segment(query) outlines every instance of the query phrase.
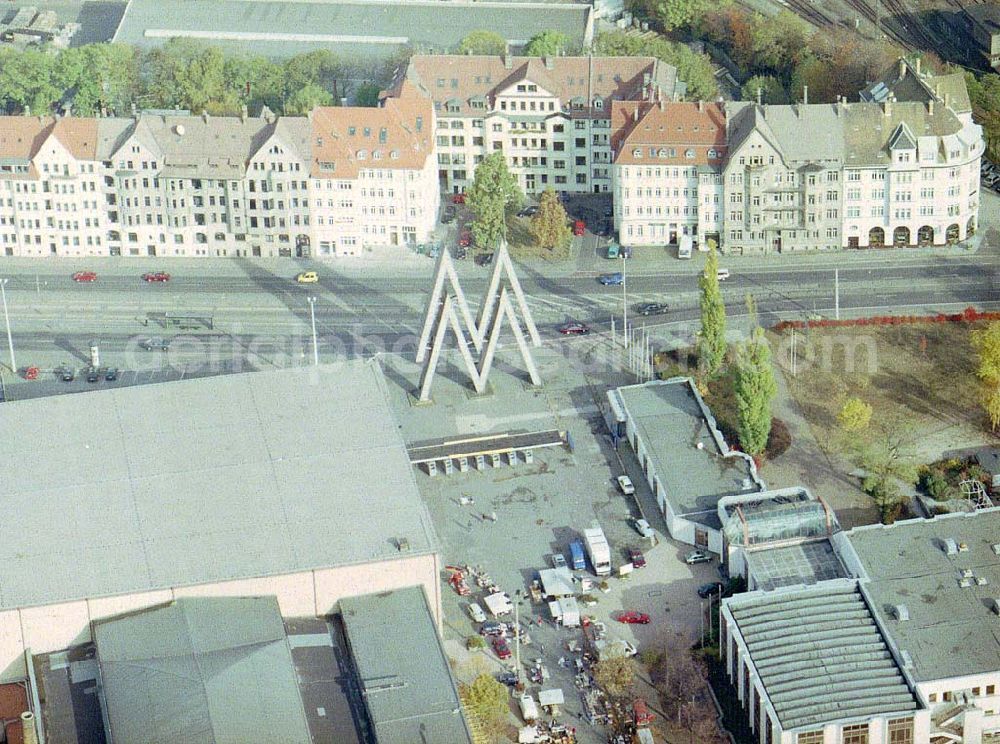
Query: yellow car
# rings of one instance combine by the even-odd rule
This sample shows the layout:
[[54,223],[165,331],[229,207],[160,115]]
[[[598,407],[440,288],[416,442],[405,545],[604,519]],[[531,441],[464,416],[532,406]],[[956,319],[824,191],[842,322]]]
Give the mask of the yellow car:
[[296,283],[318,283],[318,276],[317,272],[313,271],[308,271],[300,273],[296,277]]

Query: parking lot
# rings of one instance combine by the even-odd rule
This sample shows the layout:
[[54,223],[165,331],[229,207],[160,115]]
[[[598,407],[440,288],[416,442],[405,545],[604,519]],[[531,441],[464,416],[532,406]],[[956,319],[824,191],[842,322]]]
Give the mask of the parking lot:
[[[404,439],[411,445],[443,438],[471,437],[514,431],[566,430],[571,446],[535,450],[532,463],[507,464],[432,476],[420,469],[415,474],[441,540],[444,565],[479,566],[508,594],[527,589],[539,569],[550,567],[553,552],[568,556],[568,547],[596,519],[603,528],[611,547],[613,570],[628,562],[627,548],[642,548],[648,565],[623,578],[611,576],[606,592],[593,588],[597,603],[580,611],[607,625],[609,636],[628,640],[642,650],[653,647],[666,629],[681,629],[695,639],[699,631],[702,602],[696,595],[696,586],[716,578],[716,563],[688,566],[681,560],[689,549],[666,538],[664,522],[654,513],[646,513],[656,532],[655,545],[639,536],[631,520],[640,515],[636,500],[621,493],[615,482],[623,463],[639,488],[639,496],[649,500],[627,447],[621,448],[622,461],[612,447],[600,412],[607,386],[628,381],[614,370],[585,372],[543,348],[537,358],[545,384],[538,390],[524,384],[518,371],[520,360],[506,357],[491,380],[493,391],[485,396],[470,396],[462,385],[464,372],[443,362],[436,379],[433,405],[414,405],[406,393],[416,387],[417,367],[396,357],[383,360]],[[556,627],[545,604],[533,604],[526,598],[521,607],[521,619],[530,625],[531,644],[521,649],[524,667],[540,657],[553,676],[544,687],[561,687],[569,720],[581,713],[581,700],[574,686],[573,654],[566,651],[567,641],[582,640],[582,630]],[[491,649],[467,654],[463,642],[478,629],[466,610],[470,601],[482,602],[483,590],[472,584],[472,596],[460,597],[445,582],[443,577],[445,647],[456,662],[459,677],[475,656],[485,657],[493,669],[502,668]],[[626,625],[613,619],[627,609],[650,614],[649,625]],[[577,728],[581,742],[606,741],[603,734],[584,724]],[[588,569],[575,574],[596,579]]]

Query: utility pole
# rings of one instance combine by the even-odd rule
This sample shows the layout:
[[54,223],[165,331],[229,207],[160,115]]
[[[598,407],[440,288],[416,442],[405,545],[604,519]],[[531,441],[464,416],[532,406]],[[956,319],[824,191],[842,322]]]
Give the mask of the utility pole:
[[16,363],[9,317],[5,291],[5,285],[9,282],[8,278],[4,278],[0,280],[0,296],[2,300],[6,329],[10,358],[10,362],[12,373],[17,374],[17,367]]
[[315,308],[316,297],[310,296],[306,298],[309,303],[310,307],[312,333],[312,340],[314,365],[319,366],[318,348],[314,308]]
[[839,268],[835,270],[835,319],[839,320],[840,318],[839,284]]
[[517,685],[521,684],[522,667],[520,658],[521,632],[519,621],[519,611],[522,595],[522,590],[518,588],[515,592],[515,600],[514,604],[515,614],[515,659],[516,665]]
[[622,280],[623,302],[623,335],[625,346],[627,349],[629,345],[628,331],[627,308],[626,270],[626,258],[624,253],[622,253]]

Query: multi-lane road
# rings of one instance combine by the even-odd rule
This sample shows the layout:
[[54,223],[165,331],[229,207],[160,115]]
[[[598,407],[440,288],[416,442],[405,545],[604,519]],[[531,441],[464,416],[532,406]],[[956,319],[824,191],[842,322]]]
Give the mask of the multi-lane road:
[[[418,334],[433,270],[431,260],[398,264],[362,262],[317,266],[319,284],[299,285],[292,280],[301,263],[209,260],[150,261],[93,261],[87,266],[56,262],[39,264],[21,261],[0,267],[0,277],[4,277],[18,366],[52,367],[61,362],[85,365],[90,339],[98,339],[106,361],[128,368],[144,365],[153,353],[140,351],[139,342],[146,337],[186,337],[169,351],[172,360],[214,357],[217,362],[310,352],[312,344],[309,298],[313,296],[321,356],[407,348]],[[841,314],[942,309],[1000,305],[1000,255],[985,247],[977,252],[917,256],[894,251],[878,254],[843,253],[829,257],[785,256],[768,259],[722,259],[732,274],[722,287],[731,314],[741,314],[747,293],[753,295],[764,323],[783,317],[831,316],[835,306],[835,267],[839,264],[839,305]],[[585,321],[598,331],[608,329],[612,315],[621,317],[623,287],[598,284],[599,269],[616,270],[622,265],[609,260],[584,271],[522,263],[519,276],[542,335],[551,343],[561,343],[555,326],[568,320]],[[702,261],[682,262],[638,256],[627,265],[627,305],[655,301],[670,304],[670,313],[642,319],[647,326],[682,326],[698,316],[697,273]],[[467,298],[475,302],[485,286],[489,270],[460,261],[459,272]],[[160,324],[155,315],[164,311],[212,318],[213,327],[174,328]],[[147,284],[139,277],[150,268],[170,270],[172,277],[168,283]],[[75,283],[70,274],[81,267],[98,270],[97,282]]]

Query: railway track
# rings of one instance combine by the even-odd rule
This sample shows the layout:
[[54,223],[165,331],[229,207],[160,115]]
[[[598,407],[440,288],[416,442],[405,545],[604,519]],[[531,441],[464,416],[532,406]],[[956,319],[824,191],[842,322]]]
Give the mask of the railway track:
[[824,12],[817,8],[811,0],[782,0],[782,3],[799,16],[818,28],[822,28],[835,25],[838,25],[838,21]]

